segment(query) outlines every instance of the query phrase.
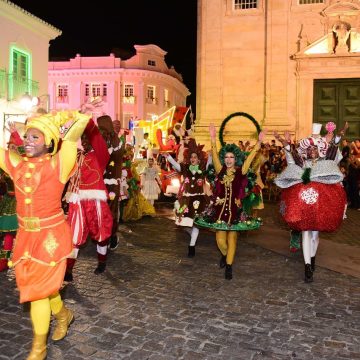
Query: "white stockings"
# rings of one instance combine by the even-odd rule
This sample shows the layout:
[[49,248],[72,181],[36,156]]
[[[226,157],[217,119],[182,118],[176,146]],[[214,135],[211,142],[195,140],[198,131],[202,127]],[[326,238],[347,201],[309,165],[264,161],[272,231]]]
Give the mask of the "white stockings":
[[319,242],[319,232],[317,231],[313,231],[309,230],[311,231],[302,231],[302,244],[304,260],[305,264],[310,264],[311,262],[311,257],[314,257],[316,254]]

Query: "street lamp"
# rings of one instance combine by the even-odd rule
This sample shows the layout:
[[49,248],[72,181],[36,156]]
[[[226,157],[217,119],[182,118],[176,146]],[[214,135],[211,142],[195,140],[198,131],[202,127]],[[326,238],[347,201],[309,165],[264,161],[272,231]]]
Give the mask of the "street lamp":
[[[22,109],[26,112],[28,112],[34,107],[38,107],[43,104],[46,105],[45,106],[45,112],[48,113],[49,111],[49,94],[46,94],[38,96],[32,96],[27,93],[26,93],[21,97],[20,101],[20,105]],[[45,104],[44,104],[44,100],[45,100]]]

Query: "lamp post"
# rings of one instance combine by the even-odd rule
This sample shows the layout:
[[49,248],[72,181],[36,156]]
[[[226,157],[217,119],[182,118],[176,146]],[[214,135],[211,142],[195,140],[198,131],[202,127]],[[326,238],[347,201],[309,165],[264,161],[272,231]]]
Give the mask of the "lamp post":
[[[46,94],[38,96],[32,96],[27,93],[26,93],[21,97],[20,101],[20,105],[23,110],[27,113],[31,111],[35,106],[39,109],[44,107],[39,107],[44,104],[45,106],[45,112],[48,113],[49,111],[49,104],[50,98],[49,94]],[[44,103],[45,100],[45,105]]]

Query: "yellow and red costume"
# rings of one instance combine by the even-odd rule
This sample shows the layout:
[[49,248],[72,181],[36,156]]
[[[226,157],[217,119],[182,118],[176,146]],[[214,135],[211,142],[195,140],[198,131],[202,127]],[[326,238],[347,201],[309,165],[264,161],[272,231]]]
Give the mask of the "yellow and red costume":
[[[13,179],[15,186],[15,194],[17,201],[17,212],[19,224],[19,229],[16,237],[12,260],[9,265],[15,267],[16,280],[20,293],[20,302],[33,301],[45,298],[57,292],[61,288],[66,266],[66,258],[72,254],[72,245],[70,227],[65,221],[65,217],[61,205],[61,196],[65,185],[70,176],[76,161],[77,141],[89,119],[88,115],[76,113],[74,117],[76,121],[63,140],[60,151],[53,155],[49,154],[33,158],[23,157],[13,151],[0,149],[0,167]],[[26,127],[41,127],[35,118],[33,125],[31,119]],[[45,138],[50,134],[44,129]],[[59,139],[57,138],[54,153],[56,150]]]

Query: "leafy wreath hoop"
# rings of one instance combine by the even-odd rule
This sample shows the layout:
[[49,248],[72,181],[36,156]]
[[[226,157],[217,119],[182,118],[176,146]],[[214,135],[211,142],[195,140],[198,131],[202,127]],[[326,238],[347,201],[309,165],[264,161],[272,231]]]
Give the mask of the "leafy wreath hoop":
[[224,131],[226,125],[233,117],[240,116],[244,117],[250,120],[256,128],[258,135],[261,131],[261,128],[259,124],[255,119],[255,118],[248,114],[244,112],[238,112],[231,114],[224,119],[220,127],[219,132],[219,138],[221,145],[221,146],[225,146],[226,144],[223,139]]

